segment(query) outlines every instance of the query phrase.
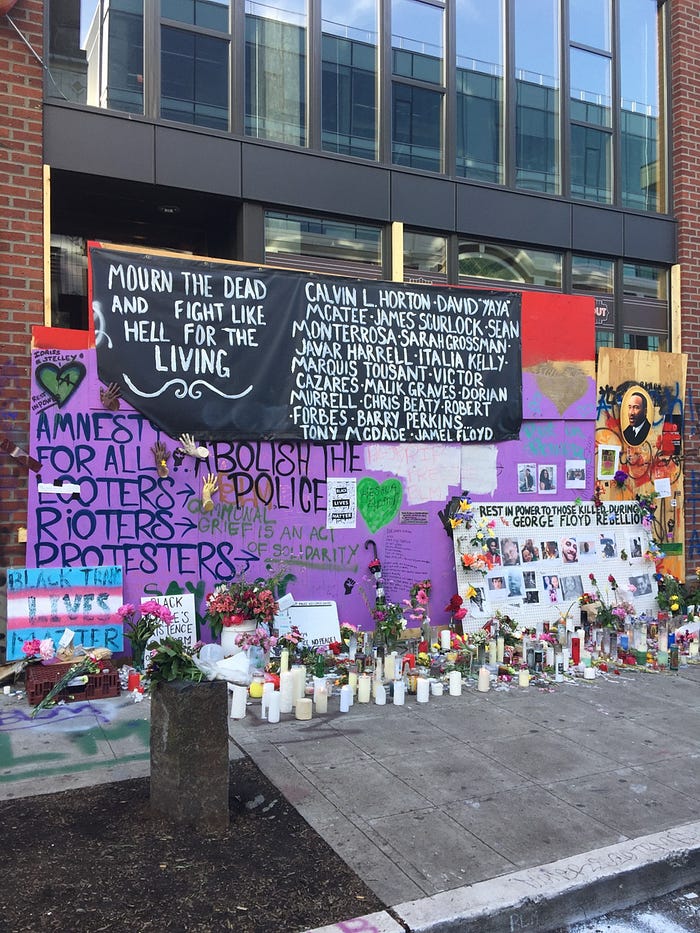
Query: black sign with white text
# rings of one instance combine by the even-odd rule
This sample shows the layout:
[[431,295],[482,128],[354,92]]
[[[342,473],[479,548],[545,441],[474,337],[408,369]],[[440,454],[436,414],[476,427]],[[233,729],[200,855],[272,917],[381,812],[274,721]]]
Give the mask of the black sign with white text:
[[118,385],[124,398],[173,438],[184,429],[204,439],[298,439],[324,441],[489,442],[517,438],[522,418],[520,294],[324,277],[169,256],[121,252],[92,245],[90,249],[91,295],[100,380]]

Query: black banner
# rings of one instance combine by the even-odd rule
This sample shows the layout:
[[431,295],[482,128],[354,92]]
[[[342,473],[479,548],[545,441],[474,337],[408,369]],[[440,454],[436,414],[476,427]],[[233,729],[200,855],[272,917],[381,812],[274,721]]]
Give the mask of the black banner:
[[91,247],[91,295],[100,380],[118,384],[125,399],[172,438],[186,430],[204,439],[299,439],[325,441],[488,442],[517,438],[522,418],[520,294],[324,277],[167,256],[155,256]]

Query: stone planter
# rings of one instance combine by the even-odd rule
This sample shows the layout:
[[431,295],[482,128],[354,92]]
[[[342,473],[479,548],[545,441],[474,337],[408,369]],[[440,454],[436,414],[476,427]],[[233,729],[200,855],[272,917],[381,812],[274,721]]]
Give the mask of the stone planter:
[[151,811],[174,823],[196,827],[208,833],[224,832],[228,829],[229,809],[228,691],[226,681],[207,681],[200,683],[187,681],[157,684],[153,691],[151,705],[150,750],[151,769],[150,788]]

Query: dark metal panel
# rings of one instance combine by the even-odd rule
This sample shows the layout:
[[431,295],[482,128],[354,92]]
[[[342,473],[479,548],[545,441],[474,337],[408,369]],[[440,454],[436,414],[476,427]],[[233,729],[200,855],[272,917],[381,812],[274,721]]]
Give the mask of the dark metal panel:
[[671,218],[631,214],[624,216],[624,254],[627,258],[658,263],[667,263],[671,264],[676,262],[676,240],[677,226],[675,221]]
[[363,218],[369,221],[387,222],[390,218],[390,183],[388,170],[373,165],[344,161],[308,152],[299,152],[252,143],[242,143],[242,194],[244,198],[294,208]]
[[240,193],[241,144],[238,140],[210,135],[187,129],[155,126],[155,181],[159,184],[238,197]]
[[78,172],[151,183],[154,181],[154,128],[150,124],[110,112],[99,112],[49,104],[44,104],[44,161],[53,167]]
[[455,182],[440,178],[395,170],[392,173],[391,195],[392,200],[391,220],[402,221],[408,225],[424,227],[449,233],[455,231]]
[[575,252],[604,254],[608,256],[621,256],[623,251],[623,216],[621,212],[611,209],[606,209],[586,204],[572,204],[572,248]]
[[571,245],[571,205],[566,202],[536,195],[466,184],[457,185],[456,210],[457,232],[490,239],[500,239],[568,250]]

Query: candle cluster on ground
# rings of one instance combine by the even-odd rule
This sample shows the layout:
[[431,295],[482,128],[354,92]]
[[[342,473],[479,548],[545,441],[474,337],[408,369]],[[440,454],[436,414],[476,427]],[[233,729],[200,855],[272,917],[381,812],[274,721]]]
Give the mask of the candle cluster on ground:
[[402,651],[386,652],[372,645],[371,635],[355,634],[352,640],[352,659],[347,653],[293,652],[283,649],[263,682],[258,672],[249,688],[231,684],[231,718],[244,718],[248,701],[260,701],[260,717],[276,724],[284,714],[303,722],[335,712],[347,715],[355,705],[404,705],[408,696],[419,704],[427,704],[432,698],[462,696],[465,685],[477,693],[487,693],[496,686],[526,690],[533,686],[550,689],[571,679],[594,680],[598,671],[606,672],[622,666],[674,672],[683,664],[700,663],[697,632],[678,633],[661,614],[658,620],[638,620],[625,631],[612,631],[587,620],[576,626],[564,616],[557,625],[521,632],[494,624],[484,630],[481,637],[457,636],[449,628],[435,633],[434,642],[405,642]]

